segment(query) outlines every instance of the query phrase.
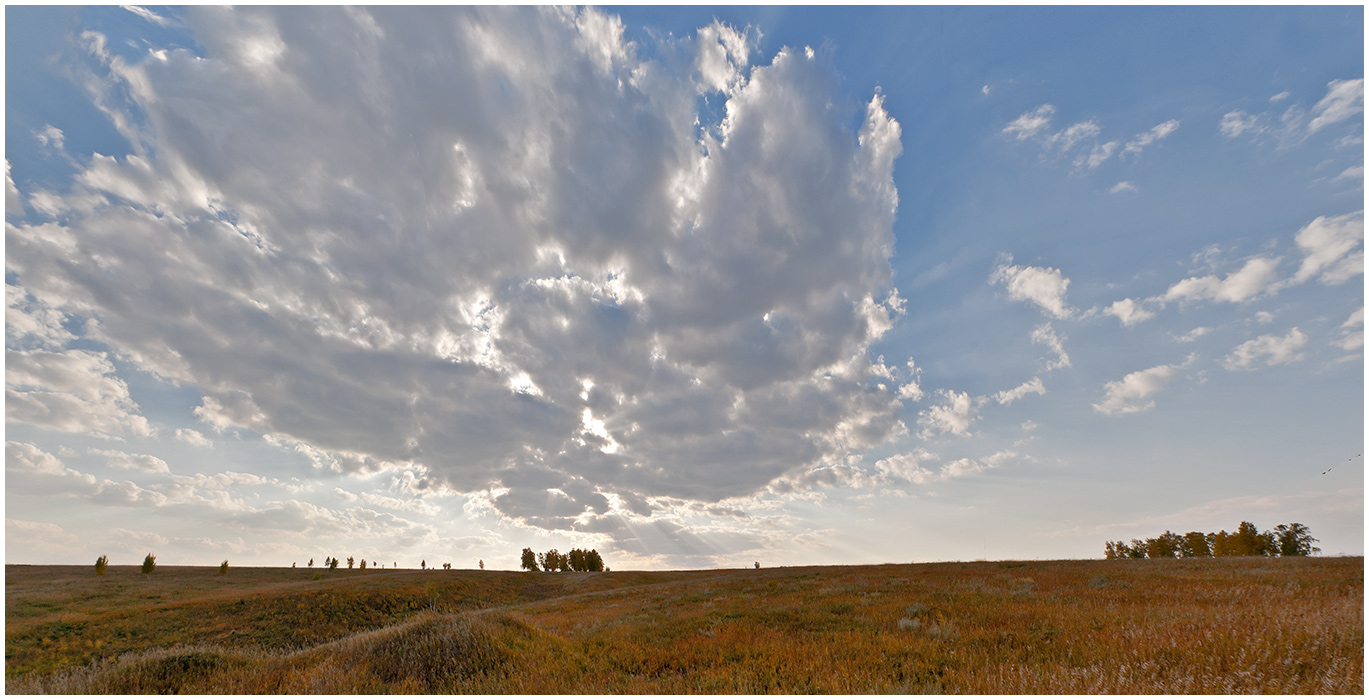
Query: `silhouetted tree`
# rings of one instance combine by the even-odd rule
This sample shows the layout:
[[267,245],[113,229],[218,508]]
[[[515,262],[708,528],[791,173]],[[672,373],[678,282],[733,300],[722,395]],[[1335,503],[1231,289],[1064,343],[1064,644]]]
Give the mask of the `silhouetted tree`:
[[1214,557],[1218,557],[1233,556],[1236,552],[1234,538],[1223,529],[1212,535],[1212,551]]
[[314,563],[314,559],[312,558],[308,561],[307,566],[311,568],[312,567]]
[[562,556],[557,549],[552,549],[543,554],[539,555],[539,562],[545,572],[554,572],[562,570]]
[[364,558],[359,561],[359,570],[363,573],[365,573],[367,569],[367,563]]
[[218,573],[222,575],[226,575],[228,568],[228,560],[224,560],[219,567]]
[[1150,558],[1176,558],[1179,554],[1181,537],[1167,530],[1162,535],[1146,540],[1146,556]]
[[329,562],[329,570],[336,570],[338,566],[338,561],[336,557],[333,557]]
[[479,569],[483,571],[485,569],[485,565],[482,558],[479,562]]
[[602,572],[606,570],[603,559],[597,550],[591,549],[586,555],[587,570],[593,572]]
[[149,553],[142,564],[140,573],[150,575],[155,570],[156,564],[156,558],[153,554]]
[[1234,537],[1235,556],[1264,556],[1270,554],[1273,547],[1273,537],[1268,533],[1260,533],[1253,523],[1242,520]]
[[421,562],[420,566],[421,570],[426,570],[426,560],[421,560]]
[[1182,539],[1180,546],[1180,555],[1186,558],[1201,557],[1211,557],[1211,550],[1209,544],[1208,536],[1204,533],[1196,531],[1192,531],[1185,534]]
[[1313,542],[1319,541],[1315,538],[1311,537],[1309,529],[1304,525],[1296,522],[1288,525],[1278,525],[1274,532],[1278,554],[1282,556],[1306,556],[1322,551],[1317,547],[1313,546]]
[[1145,541],[1133,538],[1130,542],[1128,552],[1130,557],[1138,559],[1145,558],[1147,549]]
[[1119,558],[1212,557],[1245,556],[1304,556],[1321,551],[1311,544],[1317,540],[1311,536],[1307,527],[1299,523],[1277,526],[1275,530],[1260,532],[1252,522],[1242,521],[1234,534],[1221,530],[1215,533],[1189,532],[1182,536],[1168,531],[1157,537],[1144,540],[1133,539],[1129,545],[1121,541],[1105,542],[1105,557],[1109,559]]
[[1109,541],[1105,541],[1105,559],[1125,559],[1130,558],[1130,551],[1128,545],[1124,542],[1119,540],[1115,542]]
[[354,564],[354,557],[349,556],[348,561],[347,559],[349,569],[353,568]]
[[101,576],[105,575],[108,564],[108,557],[102,554],[95,562],[95,572],[97,576]]
[[530,571],[538,571],[538,564],[537,555],[529,548],[524,548],[521,555],[521,568]]

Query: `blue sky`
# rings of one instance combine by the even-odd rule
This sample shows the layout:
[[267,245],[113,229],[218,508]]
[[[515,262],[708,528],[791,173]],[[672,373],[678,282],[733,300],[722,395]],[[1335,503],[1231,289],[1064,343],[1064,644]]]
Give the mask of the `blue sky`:
[[1363,8],[669,8],[640,6],[596,9],[6,8],[6,562],[79,564],[102,554],[130,564],[151,550],[165,563],[284,565],[332,556],[515,569],[520,549],[596,547],[614,569],[1101,556],[1104,540],[1304,522],[1327,554],[1363,552]]

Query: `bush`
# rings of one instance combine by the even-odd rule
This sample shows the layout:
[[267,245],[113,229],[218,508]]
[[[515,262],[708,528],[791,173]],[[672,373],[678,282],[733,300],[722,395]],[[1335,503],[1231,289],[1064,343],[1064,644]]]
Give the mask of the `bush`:
[[332,570],[336,570],[338,566],[339,561],[335,557],[330,559],[328,567],[330,571]]
[[219,574],[224,575],[228,572],[228,560],[224,560],[220,565],[218,571]]
[[101,576],[105,575],[108,564],[107,556],[103,555],[95,561],[95,572],[97,576]]
[[156,557],[150,553],[145,558],[145,559],[141,566],[141,574],[150,575],[155,570],[156,564]]

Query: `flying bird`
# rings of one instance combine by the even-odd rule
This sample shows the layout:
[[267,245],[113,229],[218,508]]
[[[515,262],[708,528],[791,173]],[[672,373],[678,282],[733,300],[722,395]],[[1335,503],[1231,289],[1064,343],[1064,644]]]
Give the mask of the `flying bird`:
[[[1362,457],[1362,453],[1361,453],[1347,459],[1347,461],[1352,461],[1356,458]],[[1333,467],[1329,468],[1323,472],[1323,476],[1328,473],[1335,468]]]

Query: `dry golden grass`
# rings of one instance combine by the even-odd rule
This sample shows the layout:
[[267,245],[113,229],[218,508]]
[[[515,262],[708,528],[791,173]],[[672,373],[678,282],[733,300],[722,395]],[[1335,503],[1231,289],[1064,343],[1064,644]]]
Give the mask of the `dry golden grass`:
[[[7,692],[191,693],[893,693],[1363,693],[1363,558],[1228,559],[965,563],[681,572],[615,572],[607,574],[535,574],[507,572],[335,572],[313,582],[310,570],[234,569],[224,578],[213,569],[160,569],[150,579],[109,569],[113,590],[90,572],[55,571],[63,567],[10,567],[7,571]],[[43,579],[60,581],[60,592],[34,585]]]

